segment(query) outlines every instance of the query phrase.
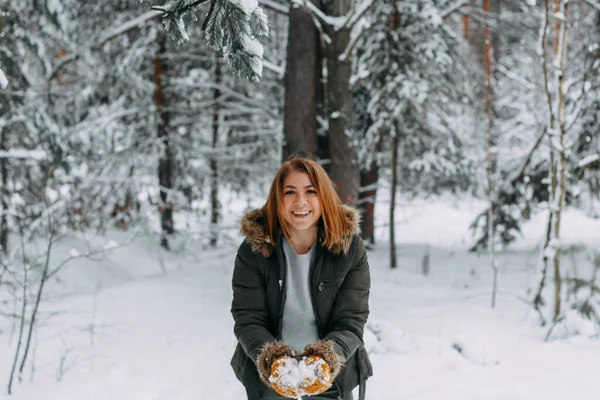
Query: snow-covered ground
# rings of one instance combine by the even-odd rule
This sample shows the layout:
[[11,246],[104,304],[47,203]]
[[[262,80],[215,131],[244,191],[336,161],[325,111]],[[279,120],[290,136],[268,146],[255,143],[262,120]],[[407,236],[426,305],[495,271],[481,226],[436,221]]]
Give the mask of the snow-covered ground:
[[[543,342],[547,329],[539,328],[529,306],[522,300],[537,260],[536,244],[543,235],[544,215],[536,216],[524,226],[524,236],[517,245],[500,253],[499,293],[496,309],[491,310],[491,270],[488,257],[465,252],[470,242],[467,227],[481,208],[481,202],[408,202],[398,209],[398,270],[390,271],[385,226],[378,228],[381,239],[369,254],[373,278],[370,315],[366,339],[376,374],[368,381],[367,396],[368,400],[538,400],[591,399],[598,397],[596,379],[600,362],[600,343],[593,328],[575,317],[568,320],[568,335],[563,328],[556,328],[553,341]],[[179,400],[203,399],[238,400],[245,398],[242,386],[237,382],[228,364],[235,344],[229,310],[231,297],[230,280],[236,247],[230,244],[215,250],[202,250],[191,242],[178,255],[166,254],[157,248],[155,238],[143,238],[100,259],[74,262],[49,289],[53,297],[43,305],[43,319],[35,335],[34,366],[28,365],[11,399],[32,400],[44,399]],[[565,244],[578,244],[581,252],[564,258],[564,267],[582,274],[589,262],[585,258],[600,241],[600,221],[588,219],[576,211],[567,211],[562,229]],[[0,325],[0,382],[7,382],[15,346],[10,327]],[[423,254],[430,253],[430,276],[421,275]],[[385,221],[385,205],[380,205],[381,221]],[[230,212],[231,219],[239,218],[240,212]]]

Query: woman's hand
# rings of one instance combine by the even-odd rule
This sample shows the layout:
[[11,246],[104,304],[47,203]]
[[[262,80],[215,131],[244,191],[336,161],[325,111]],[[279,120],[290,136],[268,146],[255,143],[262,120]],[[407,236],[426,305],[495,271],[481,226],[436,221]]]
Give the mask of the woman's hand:
[[307,356],[316,355],[321,357],[329,366],[332,376],[332,380],[336,377],[342,368],[345,361],[343,357],[334,351],[334,342],[331,340],[324,341],[320,341],[314,344],[310,344],[305,347],[303,352],[303,356]]
[[278,357],[282,356],[295,357],[298,353],[281,341],[266,343],[262,348],[257,358],[257,368],[259,376],[264,383],[269,386],[271,385],[269,378],[271,375],[271,368],[272,364]]

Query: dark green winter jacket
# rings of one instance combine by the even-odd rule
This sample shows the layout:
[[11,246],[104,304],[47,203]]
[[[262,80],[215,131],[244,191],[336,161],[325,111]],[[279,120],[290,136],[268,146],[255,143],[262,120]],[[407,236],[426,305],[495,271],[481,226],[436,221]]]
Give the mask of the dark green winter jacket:
[[[372,375],[372,368],[363,341],[363,331],[369,312],[370,272],[365,248],[359,234],[359,218],[356,210],[344,206],[351,227],[341,242],[334,245],[332,251],[321,246],[322,233],[320,233],[310,275],[310,290],[320,339],[335,341],[335,351],[346,360],[345,365],[334,382],[342,393],[348,392]],[[239,342],[230,363],[238,379],[244,384],[250,400],[258,399],[261,382],[256,369],[257,356],[265,343],[281,339],[283,310],[285,302],[286,264],[281,241],[281,232],[276,237],[275,244],[270,243],[265,232],[264,217],[261,210],[253,210],[244,215],[241,224],[241,231],[246,238],[238,249],[232,282],[233,291],[232,314],[235,322],[234,332]]]

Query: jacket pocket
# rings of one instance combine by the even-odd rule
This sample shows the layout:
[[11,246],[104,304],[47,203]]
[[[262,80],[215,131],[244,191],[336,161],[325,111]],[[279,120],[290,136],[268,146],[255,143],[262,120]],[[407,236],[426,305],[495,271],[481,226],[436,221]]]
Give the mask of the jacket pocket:
[[319,293],[324,291],[334,289],[338,289],[341,285],[343,280],[339,279],[337,280],[331,280],[321,281],[318,286]]

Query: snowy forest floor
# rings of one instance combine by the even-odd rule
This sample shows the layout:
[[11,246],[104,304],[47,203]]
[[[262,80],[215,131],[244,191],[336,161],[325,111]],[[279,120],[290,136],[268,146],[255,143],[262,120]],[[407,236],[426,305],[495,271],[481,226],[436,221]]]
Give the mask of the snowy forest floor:
[[[543,342],[548,328],[540,328],[530,307],[523,300],[538,258],[536,246],[543,233],[544,215],[537,215],[525,225],[518,244],[498,254],[500,269],[497,308],[491,310],[492,275],[488,256],[469,253],[468,225],[481,209],[481,204],[448,202],[411,203],[400,208],[398,222],[398,270],[390,270],[385,226],[380,227],[381,239],[369,254],[372,276],[371,309],[366,338],[376,374],[368,381],[367,400],[555,400],[593,398],[599,392],[596,381],[600,359],[600,343],[592,326],[572,317],[565,327],[557,328],[551,341]],[[246,397],[228,365],[235,343],[229,309],[231,298],[230,282],[236,246],[227,244],[215,250],[202,250],[189,245],[177,254],[167,254],[156,248],[156,238],[145,238],[96,260],[74,261],[49,288],[50,299],[43,303],[42,318],[34,339],[34,364],[27,367],[21,384],[16,384],[11,399],[32,400],[44,399],[179,400],[205,399],[241,400]],[[579,251],[562,259],[565,271],[584,275],[594,246],[600,245],[600,221],[586,218],[580,212],[569,210],[564,215],[563,234],[565,245],[578,245]],[[0,326],[0,380],[4,399],[16,342],[10,326]],[[420,274],[424,252],[430,251],[430,275]]]

